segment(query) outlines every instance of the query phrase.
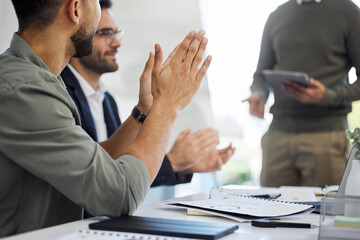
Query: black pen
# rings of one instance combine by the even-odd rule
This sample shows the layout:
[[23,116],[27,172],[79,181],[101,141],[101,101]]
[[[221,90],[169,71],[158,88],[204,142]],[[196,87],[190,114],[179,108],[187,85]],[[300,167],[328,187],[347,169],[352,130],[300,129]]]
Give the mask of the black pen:
[[270,228],[280,227],[291,228],[311,228],[311,224],[309,223],[305,223],[287,222],[276,221],[264,220],[252,220],[251,223],[252,226]]
[[273,194],[261,194],[255,195],[257,194],[253,195],[249,195],[249,197],[263,198],[270,199],[275,199],[281,196],[281,194],[277,193]]

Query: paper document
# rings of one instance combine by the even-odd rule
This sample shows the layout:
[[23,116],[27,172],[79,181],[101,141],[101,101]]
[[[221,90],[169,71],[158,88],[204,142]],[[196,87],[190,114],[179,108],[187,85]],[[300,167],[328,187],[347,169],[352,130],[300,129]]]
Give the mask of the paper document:
[[210,198],[213,199],[218,199],[235,198],[239,196],[246,196],[253,197],[260,196],[258,197],[265,196],[269,196],[268,198],[276,197],[281,196],[279,189],[241,189],[221,188],[212,188],[210,192]]
[[[279,188],[248,188],[241,186],[232,185],[229,185],[218,188],[212,188],[210,194],[210,198],[229,198],[239,196],[256,196],[267,195],[271,198],[275,198],[279,201],[296,202],[304,202],[317,201],[316,197],[314,193],[315,189],[319,191],[322,188],[306,187],[301,187],[283,186]],[[276,196],[280,194],[277,198]]]
[[235,198],[219,199],[210,199],[194,201],[180,201],[170,202],[173,204],[186,207],[187,206],[204,210],[210,210],[216,212],[226,213],[244,216],[264,218],[271,217],[277,217],[289,215],[302,212],[308,210],[313,206],[308,205],[285,202],[264,199],[239,196]]

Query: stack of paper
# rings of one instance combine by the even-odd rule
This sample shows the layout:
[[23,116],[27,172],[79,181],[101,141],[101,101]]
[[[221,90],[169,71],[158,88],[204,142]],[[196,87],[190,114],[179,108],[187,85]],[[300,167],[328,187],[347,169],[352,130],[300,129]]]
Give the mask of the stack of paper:
[[242,196],[232,198],[216,199],[210,199],[194,201],[180,201],[170,202],[171,205],[180,207],[193,209],[207,213],[221,216],[229,218],[238,221],[242,222],[257,218],[268,218],[286,216],[306,211],[310,209],[313,205],[308,205],[272,200]]

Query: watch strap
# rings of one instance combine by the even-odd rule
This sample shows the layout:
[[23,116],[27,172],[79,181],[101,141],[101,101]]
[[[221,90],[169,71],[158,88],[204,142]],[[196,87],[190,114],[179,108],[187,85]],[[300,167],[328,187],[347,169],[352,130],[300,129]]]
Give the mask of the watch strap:
[[136,106],[133,107],[135,108],[133,108],[131,113],[132,115],[136,120],[137,121],[141,123],[145,123],[144,122],[147,116],[145,114],[138,110]]

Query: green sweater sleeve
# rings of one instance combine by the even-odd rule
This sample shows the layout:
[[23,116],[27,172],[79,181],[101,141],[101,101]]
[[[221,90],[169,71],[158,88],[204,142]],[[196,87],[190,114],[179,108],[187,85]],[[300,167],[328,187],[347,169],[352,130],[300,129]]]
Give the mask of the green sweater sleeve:
[[267,83],[262,73],[263,69],[273,69],[275,64],[275,55],[274,51],[272,47],[272,41],[269,34],[269,29],[271,26],[271,15],[265,25],[264,29],[261,43],[260,52],[257,68],[253,76],[253,82],[250,88],[252,95],[256,95],[262,98],[266,101],[268,98],[270,91],[270,87]]
[[348,104],[352,102],[360,99],[360,82],[359,78],[360,74],[360,28],[360,14],[359,10],[357,6],[347,8],[348,18],[344,19],[342,23],[344,27],[344,36],[345,46],[347,50],[347,55],[349,62],[343,66],[346,69],[355,68],[357,78],[355,82],[351,84],[347,84],[346,82],[341,82],[340,84],[333,86],[328,86],[325,93],[324,97],[318,105],[329,106],[340,106]]

